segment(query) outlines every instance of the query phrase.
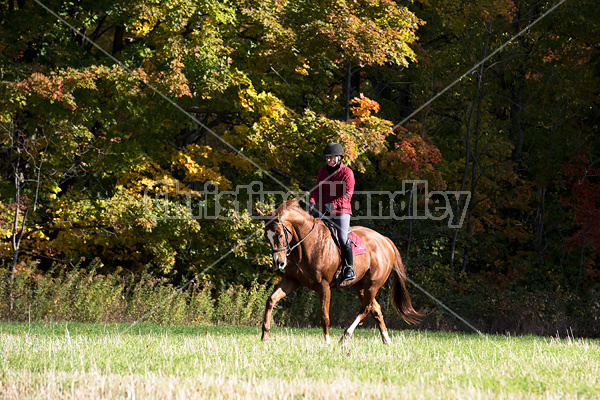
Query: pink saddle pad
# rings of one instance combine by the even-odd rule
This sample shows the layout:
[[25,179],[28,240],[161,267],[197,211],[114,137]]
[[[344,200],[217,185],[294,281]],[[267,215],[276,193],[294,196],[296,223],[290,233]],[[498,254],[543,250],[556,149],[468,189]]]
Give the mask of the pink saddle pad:
[[[352,232],[348,234],[348,238],[350,239],[352,243],[353,255],[358,255],[366,253],[366,247],[364,243],[360,237],[353,232]],[[341,250],[338,246],[338,250],[341,254]]]

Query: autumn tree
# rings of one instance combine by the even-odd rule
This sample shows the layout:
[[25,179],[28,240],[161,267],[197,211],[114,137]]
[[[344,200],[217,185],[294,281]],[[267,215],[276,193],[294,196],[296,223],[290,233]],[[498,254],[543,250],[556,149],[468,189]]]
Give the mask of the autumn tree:
[[[369,155],[385,150],[384,138],[390,134],[391,122],[375,116],[377,104],[356,92],[356,103],[340,96],[347,65],[406,65],[415,56],[408,44],[414,40],[419,18],[394,2],[272,2],[268,1],[196,2],[182,0],[171,2],[110,2],[80,3],[45,2],[46,9],[33,2],[12,2],[2,9],[2,122],[5,157],[2,162],[2,256],[14,266],[20,257],[74,263],[83,258],[101,257],[106,264],[176,276],[203,271],[234,245],[236,249],[227,280],[241,274],[257,275],[256,267],[264,263],[261,246],[244,245],[244,233],[249,235],[255,227],[241,216],[237,230],[224,222],[207,223],[187,216],[188,194],[208,183],[226,189],[258,179],[279,188],[268,176],[280,178],[290,188],[307,188],[312,184],[316,150],[329,140],[342,140],[357,170],[370,169]],[[158,181],[170,182],[166,191],[172,194],[167,205],[155,195],[166,189]],[[156,210],[165,210],[182,218],[157,219]],[[147,193],[155,197],[151,204],[143,203]],[[353,119],[343,118],[344,110],[352,111]]]

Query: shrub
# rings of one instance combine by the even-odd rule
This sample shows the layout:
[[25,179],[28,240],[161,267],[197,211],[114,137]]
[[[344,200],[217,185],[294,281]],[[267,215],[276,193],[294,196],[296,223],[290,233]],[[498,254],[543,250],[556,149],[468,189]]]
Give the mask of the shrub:
[[270,292],[267,287],[254,281],[249,286],[232,285],[219,292],[215,291],[210,281],[193,282],[180,288],[174,286],[165,278],[159,278],[146,274],[140,276],[102,275],[96,272],[103,266],[99,260],[94,260],[85,270],[78,265],[70,269],[64,268],[54,269],[45,274],[36,269],[36,264],[20,264],[13,277],[7,269],[0,269],[0,319],[14,321],[42,320],[47,321],[114,322],[131,322],[141,320],[164,324],[219,324],[260,325],[264,306]]

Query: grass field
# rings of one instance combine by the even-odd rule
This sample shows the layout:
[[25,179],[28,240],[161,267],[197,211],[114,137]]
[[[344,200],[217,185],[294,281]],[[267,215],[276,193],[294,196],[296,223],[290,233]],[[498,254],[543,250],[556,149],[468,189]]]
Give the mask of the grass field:
[[[324,343],[319,329],[302,329],[272,328],[272,342],[260,343],[259,328],[220,326],[163,326],[147,324],[130,325],[118,324],[36,323],[32,324],[0,323],[0,399],[29,398],[182,398],[316,398],[455,399],[474,398],[555,399],[600,398],[600,341],[568,338],[509,337],[406,331],[391,331],[392,345],[382,346],[378,331],[360,328],[345,346]],[[332,338],[341,336],[342,330],[333,330]]]

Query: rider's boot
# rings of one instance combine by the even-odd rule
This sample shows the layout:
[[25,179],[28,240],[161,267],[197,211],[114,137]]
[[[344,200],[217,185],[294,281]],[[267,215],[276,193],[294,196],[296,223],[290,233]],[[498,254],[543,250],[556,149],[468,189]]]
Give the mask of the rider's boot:
[[355,279],[355,274],[353,264],[353,260],[352,243],[349,238],[346,243],[341,246],[342,262],[343,264],[340,278],[340,282],[342,282],[350,280]]

